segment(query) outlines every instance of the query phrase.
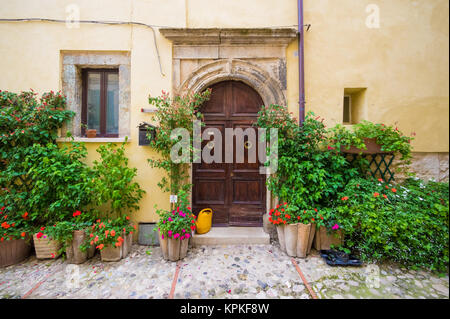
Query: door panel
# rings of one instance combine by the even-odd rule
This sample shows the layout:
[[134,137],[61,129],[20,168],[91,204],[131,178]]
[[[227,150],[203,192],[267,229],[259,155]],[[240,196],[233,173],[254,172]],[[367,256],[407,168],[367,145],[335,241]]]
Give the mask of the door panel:
[[[220,130],[222,134],[223,163],[204,163],[202,158],[202,163],[193,165],[193,208],[195,212],[208,207],[213,208],[213,226],[262,226],[262,216],[265,211],[265,201],[266,195],[265,176],[258,173],[260,165],[257,158],[258,151],[257,138],[257,129],[252,126],[257,118],[257,113],[263,104],[262,99],[256,91],[242,82],[232,81],[226,81],[212,85],[212,94],[210,100],[203,105],[201,111],[204,116],[205,125],[202,130],[215,127]],[[246,143],[243,152],[243,163],[236,163],[236,137],[233,137],[233,163],[225,163],[225,128],[240,128],[244,130],[250,128],[255,132],[256,142]],[[249,153],[255,150],[255,163],[249,163]],[[202,141],[202,151],[208,142]],[[248,137],[244,136],[244,143],[248,141]]]

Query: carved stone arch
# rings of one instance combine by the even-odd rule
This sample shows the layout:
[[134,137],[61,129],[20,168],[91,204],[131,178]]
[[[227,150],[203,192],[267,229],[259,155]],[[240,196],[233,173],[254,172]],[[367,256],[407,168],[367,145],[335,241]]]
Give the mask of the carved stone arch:
[[234,80],[243,82],[256,90],[260,95],[265,105],[275,104],[282,105],[286,105],[286,99],[280,84],[266,71],[254,64],[240,59],[222,59],[204,65],[193,71],[185,81],[178,88],[177,93],[181,95],[200,92],[215,83],[227,80]]

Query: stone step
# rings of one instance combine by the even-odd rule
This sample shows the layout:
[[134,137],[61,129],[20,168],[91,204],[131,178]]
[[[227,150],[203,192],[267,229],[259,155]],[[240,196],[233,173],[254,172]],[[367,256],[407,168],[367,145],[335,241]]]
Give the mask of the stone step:
[[192,237],[191,246],[214,245],[230,245],[253,244],[270,244],[270,238],[269,234],[265,233],[262,227],[212,227],[208,233],[204,234],[196,234]]

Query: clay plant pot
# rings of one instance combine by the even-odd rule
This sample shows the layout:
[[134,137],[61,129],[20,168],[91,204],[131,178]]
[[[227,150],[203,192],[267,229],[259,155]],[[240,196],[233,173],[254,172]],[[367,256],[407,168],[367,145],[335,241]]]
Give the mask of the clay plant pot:
[[284,236],[286,251],[287,255],[292,257],[296,257],[297,253],[297,245],[298,229],[298,225],[300,224],[288,224],[284,226]]
[[131,251],[132,247],[132,243],[133,235],[130,233],[126,235],[124,230],[122,234],[123,235],[124,241],[122,247],[122,258],[126,258]]
[[179,238],[175,239],[173,238],[169,238],[168,241],[168,250],[169,260],[172,261],[178,261],[180,258],[180,251],[181,241]]
[[91,245],[88,249],[87,251],[88,257],[88,259],[93,258],[95,254],[96,250],[95,245]]
[[168,246],[168,239],[166,235],[164,235],[164,239],[162,235],[159,230],[158,232],[159,236],[159,241],[163,257],[163,259],[167,260],[169,259]]
[[37,259],[45,259],[56,258],[61,254],[60,251],[62,245],[59,241],[53,240],[46,236],[45,235],[38,239],[36,234],[34,234],[33,237],[34,244],[36,256]]
[[300,223],[299,225],[298,223],[297,239],[296,256],[301,258],[305,258],[306,257],[308,252],[308,248],[311,231],[311,223],[309,224],[304,224]]
[[316,229],[316,224],[311,224],[311,227],[308,241],[308,245],[307,254],[309,254],[311,250],[313,243],[315,235]]
[[80,264],[85,262],[88,258],[88,251],[82,251],[80,250],[80,246],[85,242],[86,238],[86,234],[84,230],[77,230],[73,232],[73,237],[72,241],[67,241],[66,246],[66,252],[67,262],[70,264]]
[[86,136],[89,138],[95,138],[97,136],[97,132],[96,129],[87,129],[86,132]]
[[341,246],[343,243],[344,237],[342,231],[332,231],[329,233],[327,233],[326,227],[322,226],[316,231],[314,242],[314,246],[317,251],[323,250],[327,250],[331,249],[331,245],[335,246],[336,247]]
[[382,153],[387,154],[392,154],[392,152],[385,152],[381,151],[381,145],[376,142],[376,138],[363,138],[364,143],[366,146],[366,150],[362,149],[352,146],[349,147],[348,150],[346,146],[341,146],[341,152],[345,153],[354,154],[361,154],[359,153],[366,154],[378,154]]
[[286,252],[285,235],[285,225],[277,225],[276,228],[279,242],[281,250],[284,252]]
[[115,262],[121,260],[122,256],[122,246],[116,247],[110,244],[111,245],[104,246],[104,248],[100,250],[101,256],[101,260],[107,262]]
[[185,239],[181,240],[180,249],[180,259],[182,259],[186,257],[188,249],[189,239],[188,237],[187,239]]
[[30,254],[31,249],[30,236],[27,234],[24,239],[6,240],[0,243],[0,267],[4,267],[16,264],[22,261],[27,258]]

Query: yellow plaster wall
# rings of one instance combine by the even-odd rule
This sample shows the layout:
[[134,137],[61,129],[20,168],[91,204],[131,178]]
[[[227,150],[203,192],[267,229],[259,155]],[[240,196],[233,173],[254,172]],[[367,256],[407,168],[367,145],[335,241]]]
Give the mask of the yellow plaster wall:
[[[305,64],[307,108],[326,118],[329,126],[341,121],[344,88],[366,88],[367,120],[392,124],[396,122],[405,133],[416,132],[415,152],[448,152],[449,114],[448,67],[448,0],[443,0],[305,0],[305,22],[313,26],[305,35]],[[138,146],[137,124],[150,119],[150,115],[141,113],[140,108],[148,106],[148,94],[156,95],[172,87],[171,44],[157,32],[156,36],[164,75],[160,73],[151,29],[141,26],[122,26],[82,25],[77,29],[69,29],[63,24],[44,22],[2,23],[0,25],[0,89],[14,91],[33,89],[40,93],[61,88],[61,69],[60,52],[64,50],[127,51],[131,52],[131,141],[127,144],[130,165],[138,168],[138,181],[147,192],[135,219],[141,221],[155,221],[154,206],[168,207],[168,195],[160,192],[156,185],[162,172],[148,168],[147,158],[156,155],[150,148]],[[214,0],[40,0],[0,0],[0,18],[43,18],[66,19],[66,5],[79,4],[81,20],[136,21],[160,26],[183,27],[284,27],[297,25],[297,2],[293,0]],[[298,115],[298,74],[297,41],[287,47],[288,105]],[[369,2],[380,6],[381,29],[368,29],[365,25],[367,14],[364,9]],[[89,162],[98,157],[95,149],[98,144],[88,142]]]

